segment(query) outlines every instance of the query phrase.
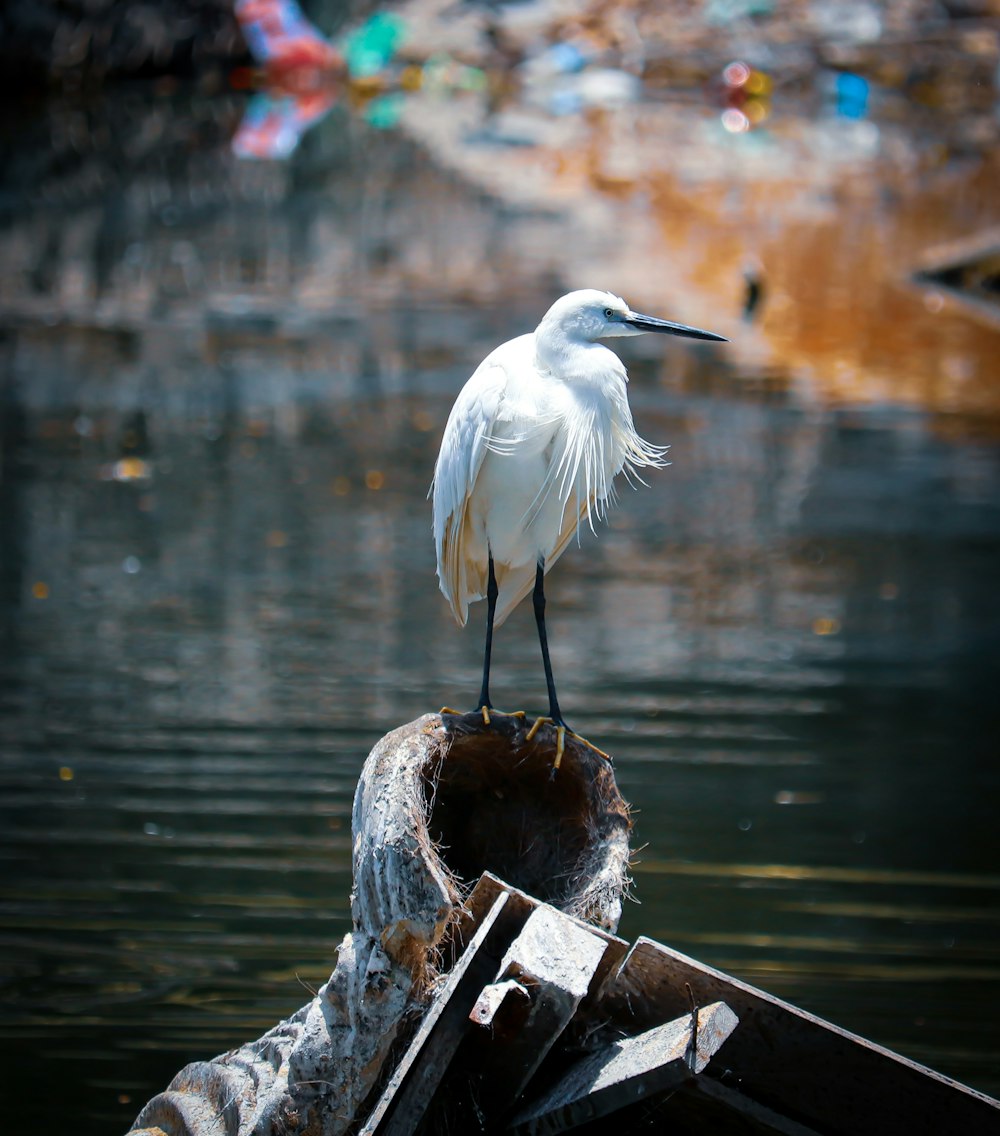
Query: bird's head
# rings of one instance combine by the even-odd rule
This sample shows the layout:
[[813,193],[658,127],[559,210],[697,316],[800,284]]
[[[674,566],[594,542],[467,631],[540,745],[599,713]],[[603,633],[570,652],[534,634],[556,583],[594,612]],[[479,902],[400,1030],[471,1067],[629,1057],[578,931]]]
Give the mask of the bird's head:
[[543,318],[538,330],[548,329],[557,330],[569,340],[592,342],[605,338],[656,332],[704,340],[725,341],[725,337],[693,327],[637,313],[631,310],[623,299],[611,293],[592,289],[585,289],[568,293],[555,302]]

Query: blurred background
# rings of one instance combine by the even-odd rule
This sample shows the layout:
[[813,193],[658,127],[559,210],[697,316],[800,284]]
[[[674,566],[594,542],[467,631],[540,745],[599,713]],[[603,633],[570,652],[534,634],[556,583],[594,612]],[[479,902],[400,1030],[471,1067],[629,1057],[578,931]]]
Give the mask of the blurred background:
[[[478,688],[483,612],[460,631],[436,589],[426,489],[453,396],[489,348],[533,326],[560,293],[584,285],[620,292],[636,309],[709,328],[732,339],[722,346],[651,337],[621,342],[639,432],[671,447],[671,463],[560,561],[549,586],[550,639],[563,708],[575,727],[615,755],[621,789],[635,808],[635,891],[620,932],[650,935],[983,1090],[1000,1094],[1000,774],[998,768],[1000,605],[1000,147],[997,140],[1000,8],[994,0],[620,0],[537,0],[516,4],[414,0],[391,10],[358,0],[131,3],[8,3],[1,20],[0,226],[0,1084],[13,1127],[65,1115],[80,1134],[121,1130],[182,1065],[255,1037],[303,1003],[328,975],[349,922],[351,797],[362,761],[383,732],[444,704],[472,707]],[[524,607],[497,633],[493,692],[499,706],[540,712],[546,699],[530,611]]]

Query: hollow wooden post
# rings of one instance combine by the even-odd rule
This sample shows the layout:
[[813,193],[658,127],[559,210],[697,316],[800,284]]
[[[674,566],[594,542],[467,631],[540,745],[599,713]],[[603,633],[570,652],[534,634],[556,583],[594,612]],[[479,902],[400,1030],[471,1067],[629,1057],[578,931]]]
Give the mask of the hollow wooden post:
[[432,983],[454,962],[463,898],[486,870],[559,909],[609,931],[617,928],[627,876],[629,819],[608,760],[571,736],[556,769],[556,731],[544,726],[529,739],[529,725],[522,716],[494,714],[488,726],[480,714],[456,715],[430,713],[386,735],[372,750],[362,770],[353,809],[353,930],[340,944],[335,970],[314,999],[261,1038],[213,1059],[190,1064],[141,1111],[131,1131],[149,1136],[275,1136],[301,1130],[317,1136],[338,1136],[365,1116],[387,1071],[386,1062],[416,1024]]

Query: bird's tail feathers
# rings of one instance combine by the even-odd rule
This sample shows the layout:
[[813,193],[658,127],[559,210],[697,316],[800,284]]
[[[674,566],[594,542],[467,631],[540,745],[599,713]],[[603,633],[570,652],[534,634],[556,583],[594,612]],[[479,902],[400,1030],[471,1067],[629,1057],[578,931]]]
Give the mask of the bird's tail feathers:
[[534,586],[535,572],[533,567],[513,569],[498,565],[495,565],[498,588],[498,596],[494,622],[494,628],[501,626],[508,616]]

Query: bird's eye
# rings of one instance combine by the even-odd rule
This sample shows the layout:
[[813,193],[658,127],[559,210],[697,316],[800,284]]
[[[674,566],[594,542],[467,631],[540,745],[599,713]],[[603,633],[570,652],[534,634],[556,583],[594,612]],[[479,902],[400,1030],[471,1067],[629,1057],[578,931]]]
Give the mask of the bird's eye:
[[608,319],[613,319],[615,315],[615,311],[609,307],[604,310],[604,317]]

